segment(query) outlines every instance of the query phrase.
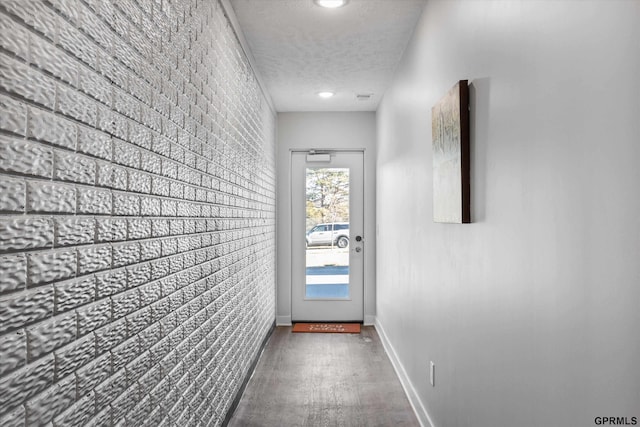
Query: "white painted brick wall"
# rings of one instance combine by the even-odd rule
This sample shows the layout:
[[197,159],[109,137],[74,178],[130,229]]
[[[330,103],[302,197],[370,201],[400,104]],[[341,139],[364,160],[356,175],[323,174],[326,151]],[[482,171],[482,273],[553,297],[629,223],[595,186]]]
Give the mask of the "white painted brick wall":
[[220,426],[274,318],[275,292],[275,203],[274,116],[264,100],[256,80],[219,2],[212,0],[2,0],[0,9],[0,426],[77,425]]

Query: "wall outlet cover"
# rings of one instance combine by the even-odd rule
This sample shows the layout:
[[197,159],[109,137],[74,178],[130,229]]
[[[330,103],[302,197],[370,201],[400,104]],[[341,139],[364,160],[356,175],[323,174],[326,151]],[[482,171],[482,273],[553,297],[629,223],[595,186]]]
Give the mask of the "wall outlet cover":
[[435,386],[435,366],[434,362],[431,361],[430,364],[430,382],[431,386]]

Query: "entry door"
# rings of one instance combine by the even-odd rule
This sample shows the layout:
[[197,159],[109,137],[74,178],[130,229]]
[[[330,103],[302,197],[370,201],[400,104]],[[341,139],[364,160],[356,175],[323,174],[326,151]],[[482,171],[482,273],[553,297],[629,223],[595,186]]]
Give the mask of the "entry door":
[[333,152],[329,154],[311,154],[304,152],[292,152],[291,170],[292,208],[292,321],[363,321],[363,262],[364,258],[363,213],[364,197],[363,168],[364,152]]

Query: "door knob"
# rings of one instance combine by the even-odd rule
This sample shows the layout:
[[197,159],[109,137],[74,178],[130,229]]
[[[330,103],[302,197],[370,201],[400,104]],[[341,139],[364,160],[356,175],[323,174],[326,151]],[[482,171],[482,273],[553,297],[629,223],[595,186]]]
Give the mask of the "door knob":
[[359,253],[360,251],[361,253],[362,249],[361,247],[357,247],[356,246],[355,251]]
[[363,240],[362,236],[356,236],[355,240],[358,242],[361,242]]

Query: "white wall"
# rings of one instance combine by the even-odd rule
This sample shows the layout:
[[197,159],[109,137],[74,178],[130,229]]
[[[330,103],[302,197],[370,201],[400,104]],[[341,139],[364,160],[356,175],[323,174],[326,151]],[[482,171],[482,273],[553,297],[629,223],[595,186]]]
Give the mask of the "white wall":
[[[375,112],[343,112],[335,113],[314,112],[310,113],[279,113],[277,120],[278,131],[277,142],[277,251],[277,324],[289,324],[291,320],[291,203],[290,157],[292,150],[311,149],[351,149],[364,150],[365,199],[365,236],[375,236],[375,163],[376,117]],[[364,298],[364,309],[365,323],[372,323],[375,315],[375,243],[371,238],[367,243],[365,254]]]
[[222,425],[275,320],[275,202],[275,117],[238,39],[231,8],[214,1],[139,2],[51,1],[1,1],[0,25],[0,427],[47,425]]
[[[640,348],[638,336],[640,324],[640,124],[640,2],[636,1],[429,1],[391,86],[378,110],[377,195],[377,321],[405,371],[420,405],[425,407],[435,426],[591,426],[597,416],[640,416]],[[430,108],[459,79],[471,80],[472,162],[472,225],[433,224]],[[429,386],[428,361],[436,363],[436,386]]]

